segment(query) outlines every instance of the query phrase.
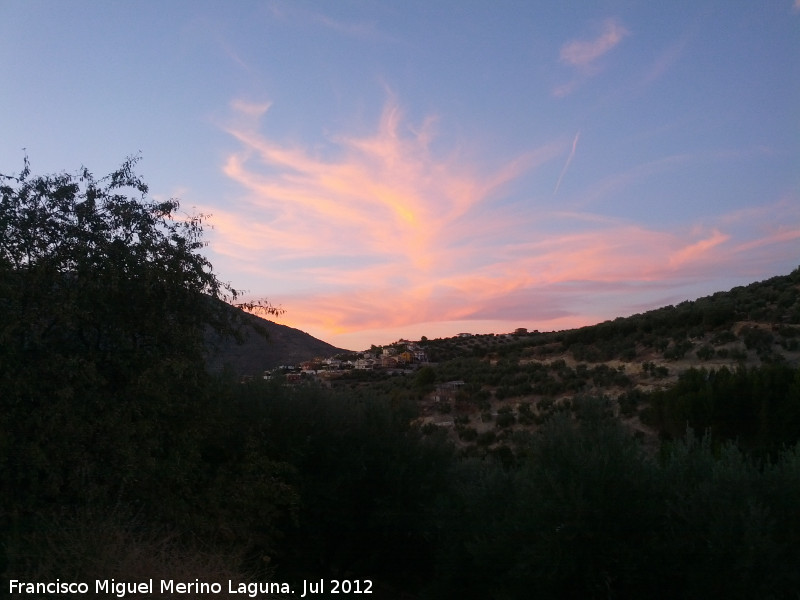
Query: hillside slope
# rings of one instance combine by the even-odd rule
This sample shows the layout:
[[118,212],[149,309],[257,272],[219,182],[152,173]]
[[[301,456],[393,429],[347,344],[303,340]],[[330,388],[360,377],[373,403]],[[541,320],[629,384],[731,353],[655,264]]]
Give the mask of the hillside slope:
[[[688,302],[577,329],[556,332],[489,335],[431,340],[422,344],[434,362],[434,384],[421,392],[422,421],[450,428],[463,445],[493,448],[511,441],[515,431],[535,429],[554,413],[569,409],[588,396],[609,398],[616,413],[640,433],[677,435],[685,430],[687,420],[702,427],[714,425],[715,414],[725,407],[711,375],[700,375],[702,390],[696,390],[696,372],[727,371],[720,376],[741,382],[739,416],[748,421],[755,421],[749,395],[761,389],[775,406],[770,420],[794,423],[793,408],[800,401],[790,381],[800,364],[800,268],[791,273]],[[699,420],[688,413],[702,395],[709,413]],[[762,421],[767,409],[762,406],[757,416]],[[666,392],[680,384],[678,392]]]
[[239,315],[243,321],[241,343],[232,338],[221,339],[217,336],[209,335],[209,356],[207,362],[209,370],[218,372],[226,368],[231,370],[235,376],[259,376],[266,370],[283,365],[293,365],[318,357],[326,357],[349,351],[334,346],[316,338],[298,329],[279,324],[248,313]]

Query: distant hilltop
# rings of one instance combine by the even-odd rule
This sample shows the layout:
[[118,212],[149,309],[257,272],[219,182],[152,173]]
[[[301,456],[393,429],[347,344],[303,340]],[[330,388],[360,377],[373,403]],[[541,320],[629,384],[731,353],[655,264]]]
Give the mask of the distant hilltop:
[[338,348],[298,329],[279,324],[249,313],[242,313],[243,324],[242,328],[243,340],[241,344],[232,338],[221,339],[218,335],[208,334],[209,348],[207,362],[210,371],[219,372],[227,368],[237,376],[260,376],[265,370],[272,369],[285,364],[298,364],[322,356],[331,356],[351,351]]

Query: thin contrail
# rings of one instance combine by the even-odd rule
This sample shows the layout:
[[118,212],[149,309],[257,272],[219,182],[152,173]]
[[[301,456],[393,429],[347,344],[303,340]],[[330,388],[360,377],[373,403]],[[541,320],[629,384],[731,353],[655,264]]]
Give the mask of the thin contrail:
[[562,180],[566,173],[575,155],[576,149],[580,134],[580,131],[578,131],[573,141],[571,151],[561,172],[554,190],[553,195],[555,196],[558,191],[561,184]]

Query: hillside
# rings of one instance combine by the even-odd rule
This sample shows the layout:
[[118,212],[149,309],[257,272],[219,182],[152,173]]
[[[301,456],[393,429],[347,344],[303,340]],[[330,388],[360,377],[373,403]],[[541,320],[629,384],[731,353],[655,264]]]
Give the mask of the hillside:
[[236,377],[259,376],[265,371],[282,365],[293,365],[318,357],[330,356],[348,351],[334,346],[316,338],[298,329],[279,324],[252,314],[240,312],[242,340],[238,341],[232,338],[221,339],[221,337],[208,335],[209,348],[208,369],[213,372],[218,372],[227,367]]
[[[340,371],[325,382],[336,387],[367,386],[376,394],[403,396],[418,406],[420,424],[444,428],[463,451],[482,454],[513,446],[516,433],[535,431],[556,412],[572,412],[587,398],[604,398],[615,415],[655,447],[659,438],[681,435],[687,423],[695,427],[732,431],[731,436],[756,436],[757,432],[725,425],[723,400],[704,417],[681,400],[669,399],[677,388],[696,397],[706,393],[703,402],[710,406],[721,392],[709,384],[688,390],[686,381],[720,373],[720,381],[737,373],[739,385],[750,386],[759,378],[788,381],[800,363],[800,271],[694,300],[577,329],[545,333],[520,330],[512,334],[491,334],[418,341],[430,361],[424,372],[396,378],[391,371]],[[344,352],[303,332],[246,314],[243,345],[229,339],[220,344],[211,369],[220,370],[225,363],[238,376],[258,376],[266,369]],[[737,418],[755,420],[755,408],[748,405],[745,399]],[[773,392],[782,397],[793,392],[786,384]],[[762,423],[761,437],[778,427]]]
[[[415,395],[422,412],[421,423],[447,428],[461,447],[470,452],[494,451],[511,443],[516,432],[535,430],[556,412],[570,411],[587,397],[606,398],[612,411],[645,439],[681,435],[687,425],[730,431],[731,410],[718,386],[757,387],[771,394],[773,420],[792,420],[800,398],[790,399],[797,392],[790,384],[800,362],[800,268],[792,273],[672,306],[577,329],[555,332],[480,335],[421,341],[433,365],[426,385],[396,380],[393,385]],[[737,418],[743,421],[764,421],[766,408],[747,405],[761,401],[741,390]],[[741,426],[732,437],[758,434]],[[779,426],[762,422],[762,436]],[[765,381],[780,381],[768,392]],[[691,406],[704,403],[702,410]],[[682,399],[691,395],[693,402]]]

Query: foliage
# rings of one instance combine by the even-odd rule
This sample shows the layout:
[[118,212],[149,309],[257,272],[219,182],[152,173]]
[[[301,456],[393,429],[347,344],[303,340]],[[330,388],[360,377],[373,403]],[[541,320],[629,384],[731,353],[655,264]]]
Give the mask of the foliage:
[[677,384],[668,390],[654,393],[649,397],[651,409],[647,414],[648,422],[670,438],[680,437],[687,424],[696,431],[709,431],[714,439],[736,440],[747,448],[760,454],[773,454],[782,448],[800,442],[800,370],[781,364],[767,364],[760,367],[746,368],[740,367],[732,371],[724,367],[718,370],[691,369],[681,374]]
[[205,298],[235,298],[237,293],[218,280],[206,258],[197,252],[203,246],[202,231],[205,215],[177,218],[178,201],[151,202],[146,199],[147,187],[133,171],[136,160],[130,159],[111,175],[97,180],[86,168],[76,175],[66,174],[32,177],[27,162],[19,177],[4,176],[0,209],[0,264],[3,286],[2,347],[14,349],[2,358],[7,369],[44,372],[59,378],[60,388],[94,382],[116,386],[128,384],[125,376],[170,360],[173,369],[186,368],[202,349],[202,328],[208,323],[222,326],[223,308]]
[[429,542],[434,524],[426,517],[427,507],[444,489],[453,456],[452,446],[439,434],[426,435],[409,425],[409,416],[386,399],[364,398],[350,391],[330,392],[315,387],[293,390],[255,383],[240,388],[240,394],[252,394],[250,401],[264,416],[258,436],[265,441],[263,453],[292,465],[296,474],[295,484],[302,500],[295,525],[287,528],[282,563],[287,570],[299,576],[318,577],[323,573],[366,572],[381,575],[386,582],[397,577],[405,583],[431,559]]
[[426,366],[417,371],[415,378],[415,386],[422,388],[430,388],[434,383],[436,379],[436,372],[430,366]]
[[604,401],[585,398],[578,407],[578,420],[560,414],[549,420],[538,434],[531,435],[516,467],[509,469],[464,461],[449,513],[443,516],[445,535],[430,597],[487,598],[520,598],[535,590],[536,598],[614,598],[671,597],[700,598],[721,594],[735,598],[793,597],[799,580],[794,564],[800,556],[793,538],[798,519],[793,503],[800,500],[797,449],[783,453],[773,465],[759,465],[731,444],[716,450],[708,438],[699,440],[690,434],[666,448],[660,461],[644,453],[632,436],[611,416]]
[[[110,507],[121,499],[153,520],[208,533],[241,518],[258,503],[263,507],[259,524],[244,521],[235,527],[269,537],[276,532],[271,517],[291,511],[296,498],[283,481],[285,468],[261,454],[225,471],[236,483],[215,477],[204,448],[226,415],[214,394],[221,390],[204,371],[205,335],[209,328],[233,334],[236,314],[224,301],[236,299],[237,292],[219,280],[201,251],[204,215],[180,217],[177,201],[152,202],[147,199],[147,187],[134,171],[136,159],[128,159],[116,172],[97,180],[86,168],[77,173],[32,177],[27,161],[19,176],[3,175],[0,190],[0,434],[0,526],[4,532],[22,523],[32,523],[66,507]],[[230,496],[239,484],[244,493]]]

